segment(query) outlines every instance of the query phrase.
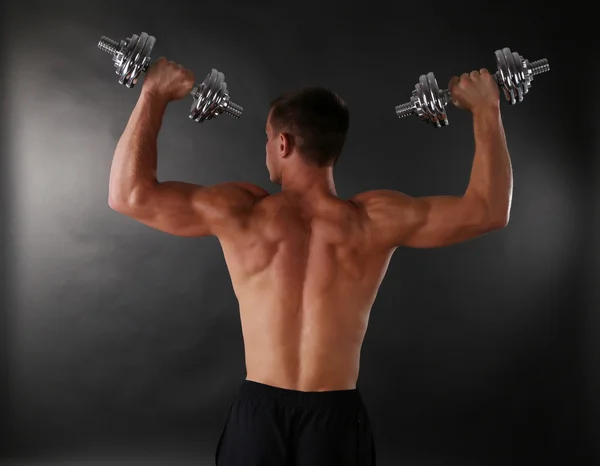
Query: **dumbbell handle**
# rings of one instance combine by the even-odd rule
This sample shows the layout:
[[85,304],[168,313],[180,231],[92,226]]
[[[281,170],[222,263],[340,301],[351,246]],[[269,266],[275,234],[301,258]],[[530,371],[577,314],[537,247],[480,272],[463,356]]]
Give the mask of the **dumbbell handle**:
[[[548,59],[540,59],[529,64],[531,71],[534,76],[549,71]],[[413,101],[401,104],[396,107],[396,112],[399,118],[405,117],[413,113],[414,109]],[[450,89],[445,89],[440,91],[440,95],[439,97],[445,105],[452,101]],[[499,71],[491,75],[498,85],[502,83],[498,81],[502,79]]]
[[[113,56],[119,52],[120,42],[105,36],[103,36],[98,43],[98,47],[103,51]],[[243,107],[229,100],[227,104],[224,108],[224,112],[236,118],[239,118],[243,112]],[[199,91],[201,93],[202,83],[196,83],[190,91],[190,95],[196,100],[199,96]],[[147,69],[156,62],[153,61],[146,64],[146,65],[141,71],[141,73],[146,73]]]

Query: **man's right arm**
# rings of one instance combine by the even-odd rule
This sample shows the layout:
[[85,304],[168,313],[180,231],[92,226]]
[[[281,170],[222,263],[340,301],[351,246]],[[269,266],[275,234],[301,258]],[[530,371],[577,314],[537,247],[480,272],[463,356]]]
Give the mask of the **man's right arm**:
[[498,105],[498,107],[487,107],[479,112],[473,112],[473,119],[475,143],[475,154],[468,188],[463,196],[435,196],[414,198],[396,191],[385,190],[371,191],[359,194],[351,201],[362,209],[368,218],[367,222],[371,237],[382,248],[393,248],[401,246],[420,248],[430,248],[447,246],[472,239],[504,227],[508,222],[511,205],[513,181],[511,163]]

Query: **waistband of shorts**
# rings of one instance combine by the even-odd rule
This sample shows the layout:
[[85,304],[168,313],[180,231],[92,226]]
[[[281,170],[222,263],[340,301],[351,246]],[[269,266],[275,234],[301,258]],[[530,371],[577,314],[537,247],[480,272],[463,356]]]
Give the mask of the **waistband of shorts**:
[[360,406],[363,402],[358,388],[344,390],[340,390],[316,392],[307,392],[276,387],[253,381],[248,380],[244,380],[241,385],[239,391],[239,396],[243,398],[256,399],[258,398],[280,402],[290,405],[305,407],[335,407]]

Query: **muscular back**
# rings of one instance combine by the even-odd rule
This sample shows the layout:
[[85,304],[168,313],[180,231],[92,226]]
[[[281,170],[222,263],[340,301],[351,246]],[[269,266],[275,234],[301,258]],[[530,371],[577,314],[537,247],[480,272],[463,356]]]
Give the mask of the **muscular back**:
[[128,202],[110,201],[112,208],[154,228],[179,236],[216,236],[220,241],[239,303],[244,338],[248,379],[279,387],[307,391],[350,389],[356,386],[361,347],[368,323],[370,310],[394,248],[401,246],[423,248],[440,247],[468,240],[506,226],[506,212],[493,207],[474,189],[461,196],[437,196],[413,198],[396,191],[384,190],[365,192],[345,201],[333,196],[322,196],[316,201],[301,200],[283,192],[272,196],[259,187],[246,183],[228,183],[207,187],[178,182],[151,183],[137,190]]
[[358,377],[360,350],[367,327],[370,310],[389,261],[391,251],[373,250],[364,215],[355,204],[331,196],[313,204],[291,200],[282,194],[267,197],[256,204],[237,234],[220,239],[239,304],[245,348],[248,379],[281,387],[309,391],[333,390],[354,388]]

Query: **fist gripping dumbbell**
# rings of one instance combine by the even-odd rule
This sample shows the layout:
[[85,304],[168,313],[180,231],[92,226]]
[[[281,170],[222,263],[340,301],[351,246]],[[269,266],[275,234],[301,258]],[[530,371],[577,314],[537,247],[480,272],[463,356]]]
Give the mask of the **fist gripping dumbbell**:
[[[504,48],[495,52],[498,71],[492,76],[501,88],[507,101],[512,105],[522,101],[524,97],[528,92],[534,76],[551,70],[547,59],[542,59],[530,62],[508,48]],[[395,108],[397,116],[401,118],[414,114],[418,116],[424,121],[432,124],[438,128],[449,124],[445,109],[446,105],[452,101],[449,89],[440,90],[434,75],[431,71],[426,75],[421,75],[413,91],[410,102],[399,105]]]
[[[146,72],[152,63],[150,55],[157,39],[143,31],[139,36],[134,34],[129,38],[120,41],[116,41],[107,37],[102,37],[98,45],[100,49],[112,55],[116,72],[119,77],[119,83],[129,88],[133,88],[141,74]],[[221,114],[225,113],[237,119],[242,115],[243,108],[231,101],[225,80],[224,74],[213,68],[203,82],[195,85],[191,91],[193,102],[188,116],[196,122],[201,122],[212,119]]]

